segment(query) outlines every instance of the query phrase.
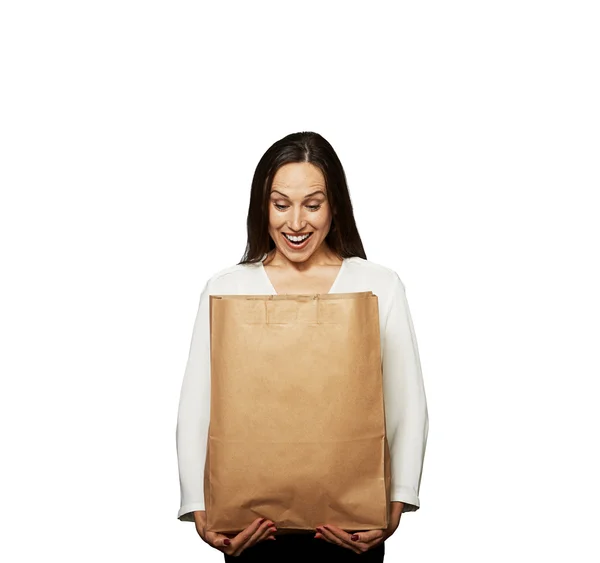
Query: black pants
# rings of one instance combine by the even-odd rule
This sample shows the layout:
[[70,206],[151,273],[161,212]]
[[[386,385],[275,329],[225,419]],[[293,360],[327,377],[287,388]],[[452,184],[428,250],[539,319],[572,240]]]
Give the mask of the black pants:
[[300,561],[340,563],[354,561],[359,562],[380,563],[384,561],[385,541],[363,553],[356,553],[350,549],[333,544],[321,538],[314,539],[314,532],[307,533],[285,534],[277,536],[275,541],[269,540],[263,540],[246,549],[237,557],[224,554],[225,562],[230,563],[240,562],[283,563]]

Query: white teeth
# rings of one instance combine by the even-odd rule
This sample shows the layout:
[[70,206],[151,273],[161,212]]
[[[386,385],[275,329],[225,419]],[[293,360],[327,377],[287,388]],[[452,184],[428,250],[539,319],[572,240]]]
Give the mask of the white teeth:
[[290,240],[294,242],[300,242],[304,240],[310,236],[310,233],[306,235],[302,236],[291,236],[284,233],[284,236]]

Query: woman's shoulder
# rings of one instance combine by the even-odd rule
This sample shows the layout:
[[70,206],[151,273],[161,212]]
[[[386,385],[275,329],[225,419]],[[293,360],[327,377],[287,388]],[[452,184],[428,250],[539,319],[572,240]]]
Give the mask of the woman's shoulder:
[[256,263],[249,263],[237,264],[219,269],[215,271],[209,276],[206,283],[212,290],[217,291],[221,289],[229,287],[232,284],[242,284],[249,279],[253,279],[257,271],[261,264],[258,262]]
[[399,283],[403,285],[400,277],[396,270],[389,266],[357,256],[346,259],[347,263],[347,270],[356,277],[360,277],[387,288],[392,289],[395,284]]

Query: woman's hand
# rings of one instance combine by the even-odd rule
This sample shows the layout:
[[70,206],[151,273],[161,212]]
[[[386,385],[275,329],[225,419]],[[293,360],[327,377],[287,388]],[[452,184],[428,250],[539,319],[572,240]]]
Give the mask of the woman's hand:
[[244,550],[260,541],[267,540],[275,540],[274,534],[276,528],[271,520],[259,518],[250,524],[247,528],[236,535],[227,535],[209,531],[206,530],[206,511],[195,511],[194,516],[196,525],[196,529],[202,540],[214,548],[228,555],[235,556],[239,556]]
[[317,532],[314,538],[320,538],[345,548],[350,549],[356,553],[360,554],[380,544],[392,535],[398,527],[404,504],[401,502],[391,502],[391,508],[390,521],[387,529],[381,529],[358,532],[351,534],[335,526],[327,524],[316,528]]

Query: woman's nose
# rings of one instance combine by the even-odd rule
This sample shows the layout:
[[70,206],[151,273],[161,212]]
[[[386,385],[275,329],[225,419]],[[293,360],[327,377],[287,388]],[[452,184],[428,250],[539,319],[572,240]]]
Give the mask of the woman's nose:
[[301,231],[306,225],[306,221],[303,214],[303,210],[295,210],[290,225],[290,229],[294,231]]

